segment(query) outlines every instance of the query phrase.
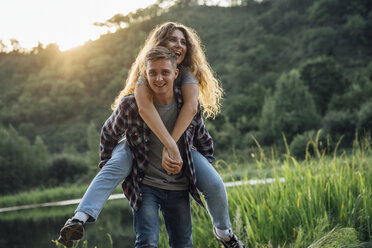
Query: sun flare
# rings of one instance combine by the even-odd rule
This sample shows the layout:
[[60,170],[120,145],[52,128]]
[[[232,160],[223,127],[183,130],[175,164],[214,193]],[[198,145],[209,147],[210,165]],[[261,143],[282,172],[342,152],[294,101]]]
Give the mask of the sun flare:
[[52,43],[56,43],[62,51],[84,44],[87,41],[97,39],[101,35],[107,32],[107,29],[94,26],[93,22],[103,22],[118,13],[125,14],[134,11],[139,8],[143,8],[156,2],[156,0],[129,1],[123,0],[66,0],[62,1],[52,0],[36,0],[32,1],[24,0],[4,0],[0,9],[0,39],[10,48],[10,39],[17,39],[22,47],[29,50],[40,42],[44,45]]

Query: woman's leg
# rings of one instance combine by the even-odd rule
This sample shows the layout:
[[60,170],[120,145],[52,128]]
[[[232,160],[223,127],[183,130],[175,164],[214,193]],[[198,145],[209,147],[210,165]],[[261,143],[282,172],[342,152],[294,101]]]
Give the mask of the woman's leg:
[[116,146],[113,151],[111,159],[105,164],[95,177],[88,188],[75,212],[81,212],[85,213],[90,216],[87,222],[94,222],[98,217],[104,205],[111,194],[118,184],[122,182],[129,174],[132,168],[132,156],[131,151],[126,141],[123,141]]
[[81,239],[84,234],[84,225],[85,221],[90,222],[94,222],[98,217],[104,205],[114,189],[121,182],[128,176],[132,168],[132,156],[131,151],[126,141],[123,141],[114,148],[111,159],[105,164],[92,181],[75,212],[75,216],[67,220],[65,224],[60,231],[60,235],[58,241],[68,247],[73,246],[73,241]]
[[230,228],[230,221],[228,209],[228,201],[225,186],[223,181],[213,166],[209,163],[207,159],[197,151],[193,149],[192,154],[193,161],[195,166],[197,183],[196,184],[197,188],[201,191],[205,199],[210,214],[212,218],[213,225],[217,228],[223,230]]

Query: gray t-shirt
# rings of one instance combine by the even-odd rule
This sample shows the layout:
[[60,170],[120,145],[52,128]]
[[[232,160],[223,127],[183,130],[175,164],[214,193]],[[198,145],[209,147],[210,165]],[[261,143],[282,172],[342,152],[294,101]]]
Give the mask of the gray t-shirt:
[[[184,190],[188,189],[189,182],[184,170],[185,164],[179,174],[173,175],[168,175],[164,168],[161,166],[162,161],[162,157],[163,145],[156,135],[151,132],[149,142],[149,164],[145,170],[145,175],[142,182],[147,185],[163,189],[170,190]],[[167,105],[159,105],[155,103],[154,104],[164,124],[169,132],[172,131],[177,118],[177,104],[174,98],[171,103]],[[177,144],[182,157],[185,162],[185,147],[183,138],[181,137]]]
[[[198,83],[195,77],[190,69],[186,67],[181,67],[179,70],[179,74],[174,83],[177,85],[188,84],[198,84]],[[138,80],[138,83],[142,85],[146,85],[146,81],[145,80],[141,75]]]

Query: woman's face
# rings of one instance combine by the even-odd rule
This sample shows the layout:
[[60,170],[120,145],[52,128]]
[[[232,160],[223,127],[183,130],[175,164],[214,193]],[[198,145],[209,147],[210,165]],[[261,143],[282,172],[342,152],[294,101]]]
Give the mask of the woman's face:
[[166,47],[173,51],[176,54],[177,58],[177,65],[181,64],[185,57],[187,51],[186,40],[182,31],[178,29],[175,29],[170,35],[166,41],[165,43]]

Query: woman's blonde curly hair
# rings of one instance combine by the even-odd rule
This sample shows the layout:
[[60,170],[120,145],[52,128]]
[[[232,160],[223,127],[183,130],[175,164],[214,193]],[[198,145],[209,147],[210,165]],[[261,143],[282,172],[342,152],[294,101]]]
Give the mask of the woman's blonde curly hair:
[[139,77],[145,70],[145,56],[150,49],[157,46],[166,46],[166,41],[173,31],[177,29],[183,32],[186,40],[187,50],[185,57],[180,66],[189,67],[199,83],[199,99],[200,103],[203,108],[203,113],[206,118],[210,117],[214,118],[216,114],[220,112],[220,104],[222,96],[222,90],[217,79],[215,78],[211,68],[205,56],[205,54],[202,48],[200,39],[194,30],[181,24],[172,22],[167,22],[158,26],[151,31],[143,47],[139,53],[135,61],[130,68],[128,77],[124,88],[119,94],[112,105],[112,109],[115,109],[119,104],[123,97],[133,93]]

